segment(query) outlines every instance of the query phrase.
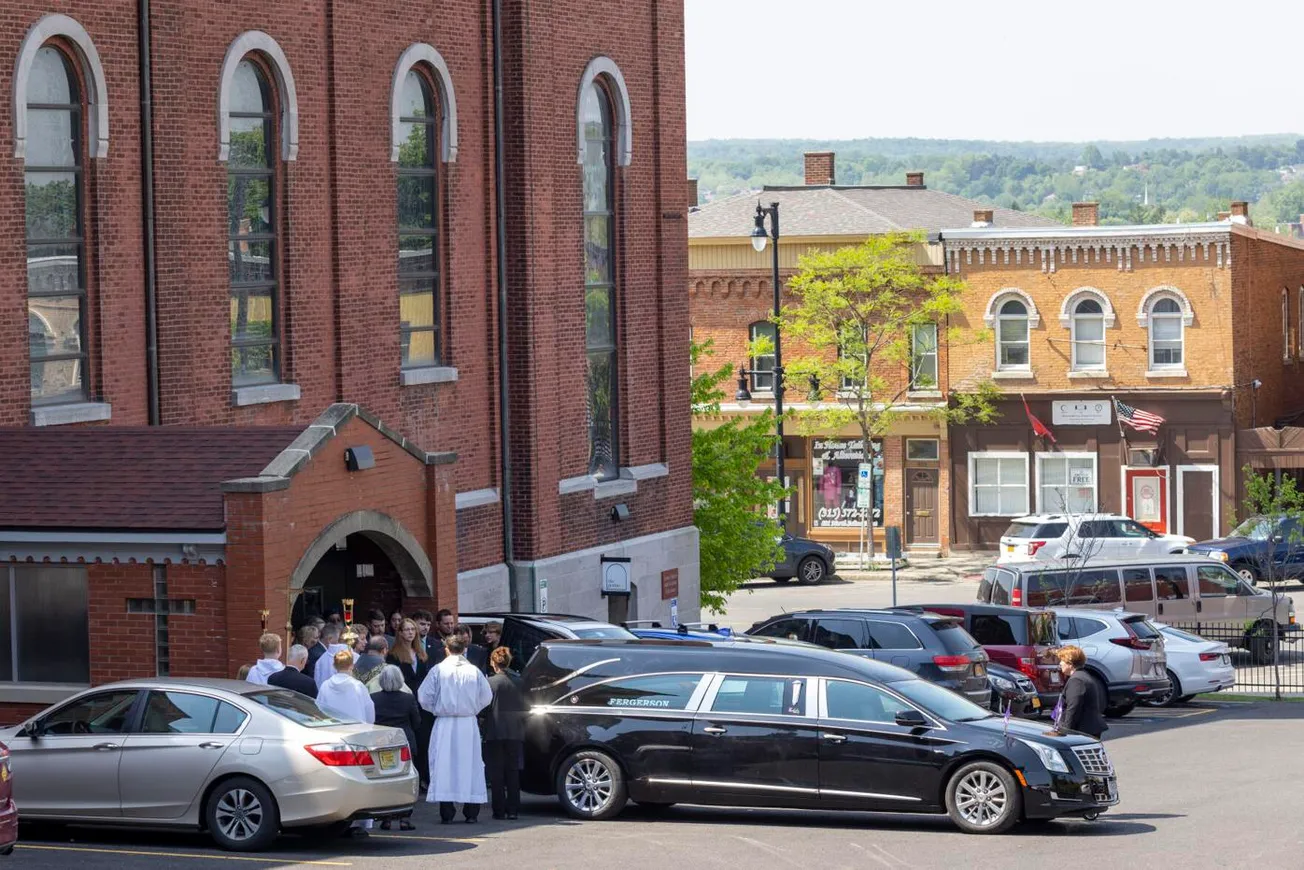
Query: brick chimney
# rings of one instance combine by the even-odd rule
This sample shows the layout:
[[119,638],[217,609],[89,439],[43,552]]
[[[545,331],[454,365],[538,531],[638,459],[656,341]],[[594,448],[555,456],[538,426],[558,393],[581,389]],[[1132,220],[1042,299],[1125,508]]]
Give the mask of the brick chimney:
[[994,209],[976,209],[973,213],[973,222],[970,227],[977,228],[991,227],[994,223]]
[[1217,214],[1217,220],[1220,222],[1229,220],[1231,216],[1231,211],[1218,211]]
[[698,183],[698,179],[689,178],[687,181],[687,191],[688,207],[690,210],[698,207],[699,203]]
[[1097,226],[1099,222],[1099,202],[1074,202],[1072,206],[1072,226]]
[[1230,205],[1230,220],[1234,223],[1238,223],[1247,225],[1251,225],[1249,213],[1249,203],[1246,201],[1233,201]]
[[911,187],[924,187],[924,174],[922,171],[906,172],[906,186]]
[[806,152],[804,156],[805,164],[805,184],[809,186],[816,185],[835,185],[835,153],[830,151],[825,152]]

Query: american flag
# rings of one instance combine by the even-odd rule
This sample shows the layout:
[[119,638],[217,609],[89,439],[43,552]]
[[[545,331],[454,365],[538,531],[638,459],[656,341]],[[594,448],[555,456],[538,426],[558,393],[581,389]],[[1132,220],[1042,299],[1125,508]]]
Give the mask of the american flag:
[[1140,431],[1156,434],[1160,426],[1166,421],[1159,415],[1137,409],[1114,398],[1114,402],[1117,414],[1120,422]]

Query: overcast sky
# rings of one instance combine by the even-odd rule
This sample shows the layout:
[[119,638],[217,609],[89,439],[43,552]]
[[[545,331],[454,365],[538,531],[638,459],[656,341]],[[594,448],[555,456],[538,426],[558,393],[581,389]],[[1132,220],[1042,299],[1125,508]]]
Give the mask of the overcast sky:
[[1304,130],[1304,66],[1298,49],[1304,36],[1304,6],[1280,0],[1229,3],[1204,0],[1096,0],[1090,3],[1019,0],[896,2],[889,0],[685,0],[689,139],[748,137],[843,139],[870,137],[904,137],[1071,141],[1293,132]]

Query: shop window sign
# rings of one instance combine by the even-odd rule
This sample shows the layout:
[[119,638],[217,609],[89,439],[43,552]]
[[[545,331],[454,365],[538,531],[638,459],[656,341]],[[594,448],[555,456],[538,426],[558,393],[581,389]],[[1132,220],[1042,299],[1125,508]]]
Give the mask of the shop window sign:
[[861,463],[868,462],[873,465],[873,488],[872,521],[875,527],[883,527],[883,487],[884,473],[881,441],[872,441],[872,457],[866,457],[864,439],[828,439],[812,441],[812,479],[814,486],[813,527],[818,528],[858,528],[864,523],[865,509],[857,507],[857,485],[858,469]]

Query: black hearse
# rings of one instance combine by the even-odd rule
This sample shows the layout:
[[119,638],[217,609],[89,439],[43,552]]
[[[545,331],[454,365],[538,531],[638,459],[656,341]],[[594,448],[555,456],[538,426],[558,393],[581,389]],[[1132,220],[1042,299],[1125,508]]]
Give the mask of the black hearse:
[[1046,724],[1004,719],[901,668],[834,651],[750,637],[750,643],[681,641],[550,641],[543,643],[522,674],[529,702],[522,787],[537,794],[556,794],[567,813],[581,819],[608,819],[620,812],[628,799],[654,809],[682,803],[948,814],[958,827],[972,833],[998,833],[1023,820],[1095,815],[1118,801],[1114,772],[1101,743],[1084,735],[1051,733]]

